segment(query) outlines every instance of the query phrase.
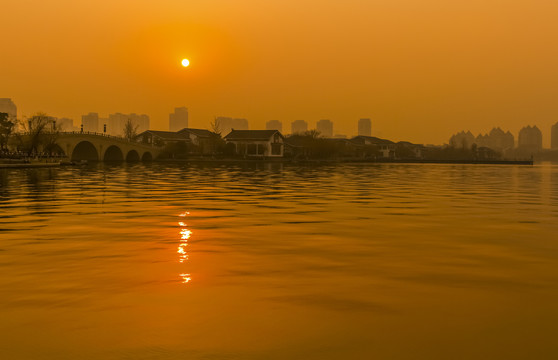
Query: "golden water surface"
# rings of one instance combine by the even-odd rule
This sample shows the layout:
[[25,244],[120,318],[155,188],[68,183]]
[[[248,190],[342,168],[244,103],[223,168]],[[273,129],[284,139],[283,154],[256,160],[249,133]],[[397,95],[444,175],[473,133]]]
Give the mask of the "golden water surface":
[[557,359],[558,351],[558,167],[547,164],[533,166],[354,164],[302,167],[273,164],[231,165],[136,165],[0,170],[0,359]]

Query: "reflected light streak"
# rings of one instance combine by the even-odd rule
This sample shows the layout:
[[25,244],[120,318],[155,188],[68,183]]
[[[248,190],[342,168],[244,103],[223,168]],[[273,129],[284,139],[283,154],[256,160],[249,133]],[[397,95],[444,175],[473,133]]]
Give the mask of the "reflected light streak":
[[[183,221],[179,221],[178,224],[181,227],[180,232],[180,242],[178,246],[177,252],[179,255],[179,262],[182,263],[188,260],[188,254],[185,248],[188,246],[188,242],[193,232],[186,228],[187,224]],[[191,281],[191,277],[190,274],[183,273],[178,275],[183,279],[182,283],[187,283]],[[189,215],[189,212],[184,212],[178,216],[183,217]]]
[[181,282],[186,283],[187,283],[192,280],[191,279],[190,274],[182,273],[184,274],[180,274],[180,278],[181,277],[183,281]]

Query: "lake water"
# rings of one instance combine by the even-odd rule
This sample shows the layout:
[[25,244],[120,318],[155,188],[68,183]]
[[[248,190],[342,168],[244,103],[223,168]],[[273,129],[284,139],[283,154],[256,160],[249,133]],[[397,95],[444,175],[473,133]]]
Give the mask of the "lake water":
[[405,164],[343,164],[305,167],[275,164],[231,165],[102,165],[79,168],[21,169],[0,170],[0,359],[554,359],[558,358],[558,167],[548,164],[528,166]]

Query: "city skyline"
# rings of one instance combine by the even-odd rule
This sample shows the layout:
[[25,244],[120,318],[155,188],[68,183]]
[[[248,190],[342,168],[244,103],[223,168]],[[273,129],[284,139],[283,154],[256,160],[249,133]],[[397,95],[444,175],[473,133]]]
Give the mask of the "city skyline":
[[[357,116],[356,118],[337,121],[331,120],[335,125],[335,132],[333,136],[340,134],[351,136],[358,136],[358,121],[363,120],[372,120],[369,118],[364,118]],[[555,125],[558,120],[558,115],[556,119],[552,119],[545,121],[550,123],[547,129],[538,122],[528,121],[521,123],[514,127],[507,127],[512,133],[517,134],[528,124],[533,124],[539,127],[543,134],[543,148],[551,148],[551,128]],[[201,120],[198,118],[193,121],[190,117],[189,106],[187,109],[188,127],[210,129],[211,123],[215,120],[216,116]],[[166,115],[166,120],[156,119],[149,115],[152,130],[165,130],[169,129],[169,115],[172,114],[169,109]],[[475,134],[480,134],[487,133],[492,129],[496,127],[506,127],[506,125],[502,126],[495,123],[484,123],[482,127],[470,128],[468,130]],[[250,128],[266,129],[267,123],[271,120],[265,119],[247,119]],[[374,129],[372,136],[387,137],[381,126],[382,122],[381,119],[374,119]],[[464,129],[460,124],[456,124],[456,128],[444,136],[440,142],[422,142],[425,144],[446,144],[448,136]],[[74,127],[79,127],[80,118],[88,114],[80,114],[74,118],[47,113],[49,115],[54,117],[74,120]],[[19,119],[31,116],[40,111],[32,111],[23,115],[19,105],[17,105],[18,120]],[[309,129],[317,129],[317,124],[321,119],[315,116],[311,120],[314,125],[306,120]],[[296,115],[287,120],[274,119],[284,124],[289,125],[299,119]],[[409,138],[405,138],[396,132],[393,138],[399,141],[412,141]],[[109,114],[122,114],[122,112],[113,112]],[[99,118],[99,122],[103,120],[107,121],[107,118]],[[136,114],[132,110],[129,114]],[[419,143],[416,140],[411,142]],[[229,117],[238,119],[239,117]]]
[[[218,0],[208,3],[170,0],[160,7],[123,0],[117,4],[103,0],[92,6],[55,0],[46,5],[10,2],[2,9],[8,15],[0,27],[4,32],[3,46],[16,56],[4,56],[0,70],[3,81],[2,96],[12,98],[18,105],[21,115],[31,115],[37,111],[74,119],[92,111],[105,114],[117,112],[150,114],[154,128],[165,128],[169,110],[186,102],[190,110],[190,126],[201,127],[221,113],[251,120],[253,127],[263,128],[268,119],[333,119],[339,133],[353,133],[354,125],[351,119],[369,117],[373,119],[375,132],[384,137],[423,143],[444,143],[448,135],[466,127],[477,133],[485,133],[493,126],[505,127],[516,134],[524,124],[534,123],[545,130],[558,120],[558,109],[555,104],[558,54],[550,45],[558,32],[558,25],[555,21],[558,5],[547,1],[515,2],[504,10],[495,2],[442,3],[438,0],[362,3],[351,0],[345,3],[325,2],[316,13],[313,4],[288,1],[262,8],[254,0],[233,4]],[[191,61],[187,69],[180,64],[184,57]]]
[[[189,125],[189,114],[187,106],[175,107],[173,112],[168,114],[167,127],[162,129],[152,128],[150,116],[143,114],[139,115],[135,113],[125,114],[119,112],[110,114],[105,118],[101,118],[98,113],[91,112],[87,114],[81,115],[81,123],[75,122],[70,118],[48,115],[56,119],[65,131],[80,131],[81,124],[83,124],[83,131],[89,131],[121,136],[125,120],[130,119],[134,125],[138,125],[138,133],[149,130],[176,131],[186,128],[198,128],[211,130],[213,126],[217,125],[222,135],[226,135],[233,129],[241,130],[256,129],[275,129],[287,134],[300,133],[309,130],[318,130],[324,137],[341,138],[363,135],[368,136],[382,137],[381,132],[371,133],[371,118],[359,118],[355,123],[356,131],[343,134],[333,131],[335,122],[328,119],[316,120],[312,127],[307,120],[290,120],[290,131],[283,131],[283,121],[275,119],[265,121],[264,126],[260,127],[254,127],[248,119],[225,116],[216,116],[208,124],[196,127]],[[490,131],[481,132],[475,137],[470,129],[458,131],[451,135],[449,140],[438,144],[422,144],[429,145],[460,144],[464,141],[471,144],[476,143],[480,146],[491,141],[488,136],[492,134],[494,130],[500,130],[500,126],[492,126]],[[536,141],[542,149],[558,149],[558,121],[551,125],[547,132],[538,125],[532,125],[540,134],[540,139]],[[0,110],[11,114],[18,112],[18,108],[11,98],[0,98]],[[517,139],[514,146],[521,147],[519,139],[522,132],[530,131],[531,124],[521,126],[517,133]],[[406,139],[398,139],[395,141],[409,141]],[[515,138],[508,129],[508,134]],[[459,135],[467,139],[457,138]],[[172,125],[174,121],[175,126],[173,130]]]

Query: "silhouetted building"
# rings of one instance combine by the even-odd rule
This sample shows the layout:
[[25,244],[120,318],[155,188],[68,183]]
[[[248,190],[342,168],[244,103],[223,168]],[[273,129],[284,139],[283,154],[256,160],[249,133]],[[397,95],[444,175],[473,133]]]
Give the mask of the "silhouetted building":
[[73,120],[74,119],[66,118],[57,118],[56,120],[55,118],[56,129],[61,132],[69,132],[78,130],[78,129],[74,127]]
[[0,113],[7,113],[9,118],[13,120],[17,119],[17,108],[14,102],[9,98],[0,98]]
[[188,127],[188,109],[185,107],[179,107],[174,109],[174,113],[169,114],[169,131],[175,132]]
[[505,132],[498,127],[491,130],[489,134],[481,135],[480,133],[475,140],[475,144],[476,144],[478,148],[485,147],[496,151],[501,153],[505,152],[514,148],[515,142],[514,136],[509,132]]
[[291,123],[291,133],[294,134],[304,133],[304,132],[308,131],[308,124],[306,121],[302,120],[296,120]]
[[396,145],[393,141],[369,136],[357,136],[353,138],[350,141],[358,145],[375,148],[378,152],[382,158],[393,158],[395,155]]
[[120,136],[124,135],[124,128],[127,121],[130,120],[133,126],[137,127],[137,133],[141,133],[148,130],[150,122],[149,116],[144,114],[140,115],[134,113],[130,114],[115,113],[109,115],[107,123],[107,133],[111,135]]
[[367,118],[360,118],[358,122],[358,135],[361,136],[371,136],[371,119]]
[[207,154],[211,154],[216,152],[217,143],[215,140],[217,135],[206,129],[200,129],[184,128],[177,132],[178,134],[183,136],[187,138],[190,145],[190,151],[188,151],[192,153]]
[[99,127],[99,118],[98,113],[90,113],[86,115],[82,115],[82,119],[83,131],[88,132],[99,132],[100,128]]
[[551,127],[551,148],[554,149],[558,149],[558,122]]
[[532,152],[537,152],[542,150],[542,134],[540,130],[539,130],[537,126],[528,126],[521,129],[519,133],[518,140],[518,149],[527,151]]
[[330,138],[333,137],[333,122],[327,119],[323,119],[318,121],[316,125],[316,129],[322,136]]
[[249,127],[248,120],[244,118],[234,118],[233,121],[233,129],[238,130],[249,130]]
[[282,132],[282,122],[278,120],[271,120],[266,123],[266,130],[277,130],[281,132]]
[[232,130],[229,134],[224,137],[227,144],[233,144],[234,146],[235,154],[246,157],[282,157],[284,149],[284,137],[278,130]]
[[473,134],[469,131],[467,132],[462,131],[450,137],[449,144],[450,146],[456,148],[470,149],[475,142],[476,140]]
[[181,142],[187,143],[189,140],[188,135],[175,132],[165,131],[148,130],[143,132],[136,136],[136,141],[160,147],[162,147],[169,144]]
[[226,134],[230,133],[233,129],[238,130],[248,130],[249,128],[247,119],[241,118],[236,118],[226,117],[220,116],[215,119],[215,123],[218,131],[222,134]]

